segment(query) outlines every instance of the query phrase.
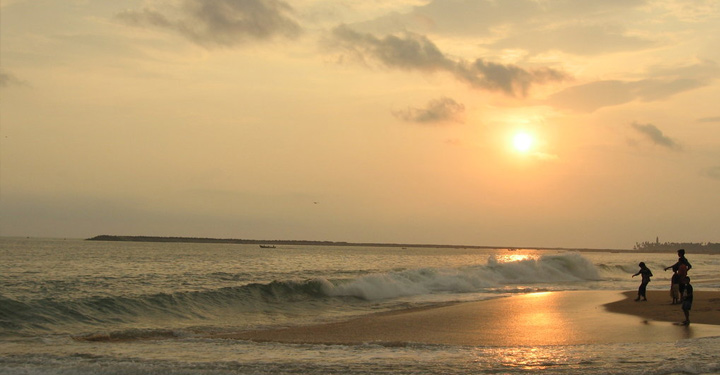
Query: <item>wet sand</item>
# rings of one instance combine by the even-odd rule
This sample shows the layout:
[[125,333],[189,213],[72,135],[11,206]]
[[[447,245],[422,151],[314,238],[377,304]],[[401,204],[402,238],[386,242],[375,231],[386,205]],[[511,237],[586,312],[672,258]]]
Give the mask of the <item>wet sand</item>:
[[528,294],[477,302],[461,303],[431,308],[406,310],[365,316],[346,321],[306,326],[228,333],[212,337],[268,342],[332,344],[357,344],[372,343],[386,345],[403,345],[411,343],[484,346],[566,345],[635,342],[658,342],[720,335],[720,292],[705,292],[697,291],[691,315],[692,324],[688,327],[672,324],[684,320],[680,305],[671,305],[668,292],[648,291],[648,302],[634,302],[635,292],[605,291],[571,291]]
[[[630,314],[647,319],[656,321],[679,322],[685,320],[680,305],[671,305],[672,300],[668,291],[648,291],[647,294],[648,301],[635,302],[634,300],[638,294],[634,291],[623,292],[625,299],[605,305],[608,311],[617,313]],[[692,323],[699,323],[716,325],[720,325],[720,292],[695,291],[693,305],[691,310],[690,319]]]

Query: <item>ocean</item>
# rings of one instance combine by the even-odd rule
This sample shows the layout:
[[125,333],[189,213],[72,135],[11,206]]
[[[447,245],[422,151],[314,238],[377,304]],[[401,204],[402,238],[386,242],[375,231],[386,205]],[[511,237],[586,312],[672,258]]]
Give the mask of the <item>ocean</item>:
[[[640,280],[631,277],[643,260],[655,274],[649,290],[669,290],[669,273],[661,269],[676,262],[675,253],[591,252],[565,250],[386,247],[284,246],[268,249],[255,245],[176,243],[108,242],[55,239],[0,238],[0,374],[12,375],[61,374],[423,374],[701,374],[720,373],[720,336],[672,342],[520,347],[458,346],[415,343],[387,345],[328,345],[257,343],[239,340],[208,338],[210,334],[338,321],[371,313],[467,301],[477,301],[524,293],[573,290],[636,290]],[[720,256],[689,254],[695,291],[720,291]]]

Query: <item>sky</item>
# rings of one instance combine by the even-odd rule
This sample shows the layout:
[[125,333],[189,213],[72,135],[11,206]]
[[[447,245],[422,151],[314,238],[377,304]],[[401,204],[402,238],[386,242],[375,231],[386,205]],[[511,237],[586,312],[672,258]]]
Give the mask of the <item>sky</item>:
[[637,241],[720,242],[720,2],[711,0],[294,0],[0,0],[0,235],[85,238],[101,234],[533,247],[632,248]]

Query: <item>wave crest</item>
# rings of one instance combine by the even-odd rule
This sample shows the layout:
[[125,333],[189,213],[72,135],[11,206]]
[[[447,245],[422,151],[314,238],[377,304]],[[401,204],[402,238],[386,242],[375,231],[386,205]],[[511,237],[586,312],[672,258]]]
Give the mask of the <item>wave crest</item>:
[[403,297],[449,293],[521,293],[537,290],[560,290],[553,285],[601,279],[598,271],[591,262],[577,253],[565,253],[505,262],[493,255],[488,259],[487,264],[445,269],[433,268],[408,269],[367,275],[350,279],[334,280],[322,278],[254,283],[239,286],[208,290],[131,296],[101,296],[62,300],[43,299],[22,301],[0,296],[0,326],[5,332],[29,330],[57,330],[69,325],[99,326],[104,325],[120,326],[144,321],[163,322],[190,321],[186,324],[197,324],[223,316],[239,317],[248,314],[307,314],[315,309]]
[[491,256],[488,260],[487,265],[475,266],[453,269],[415,269],[389,273],[369,275],[327,287],[326,294],[333,296],[352,296],[368,300],[374,300],[437,293],[459,293],[509,291],[513,289],[526,291],[527,288],[515,289],[518,284],[540,284],[579,281],[601,280],[598,271],[591,262],[578,253],[567,253],[554,255],[544,255],[537,258],[527,258],[515,261],[503,262],[496,256]]

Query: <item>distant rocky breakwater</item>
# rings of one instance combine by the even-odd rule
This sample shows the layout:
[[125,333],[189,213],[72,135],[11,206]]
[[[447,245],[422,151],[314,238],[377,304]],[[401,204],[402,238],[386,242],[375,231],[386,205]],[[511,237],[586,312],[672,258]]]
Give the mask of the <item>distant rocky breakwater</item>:
[[585,249],[550,247],[534,247],[500,246],[456,245],[426,244],[392,243],[359,243],[336,241],[285,240],[270,240],[236,239],[204,238],[192,237],[174,237],[140,236],[101,235],[86,239],[89,241],[114,241],[137,242],[156,242],[199,243],[240,244],[273,245],[336,246],[381,247],[422,248],[439,248],[494,249],[504,249],[557,250],[580,251],[623,251],[616,249]]
[[646,253],[656,253],[673,252],[681,248],[690,253],[705,254],[720,254],[720,243],[663,242],[665,243],[651,242],[636,243],[634,249],[603,249],[581,248],[547,247],[492,246],[461,245],[418,244],[396,243],[357,243],[338,241],[283,240],[267,240],[218,238],[184,237],[140,236],[108,235],[99,235],[85,240],[92,241],[156,242],[173,243],[202,243],[235,244],[303,246],[359,246],[364,247],[443,248],[492,249],[514,249],[551,250],[584,251],[591,252],[615,252],[622,251]]

